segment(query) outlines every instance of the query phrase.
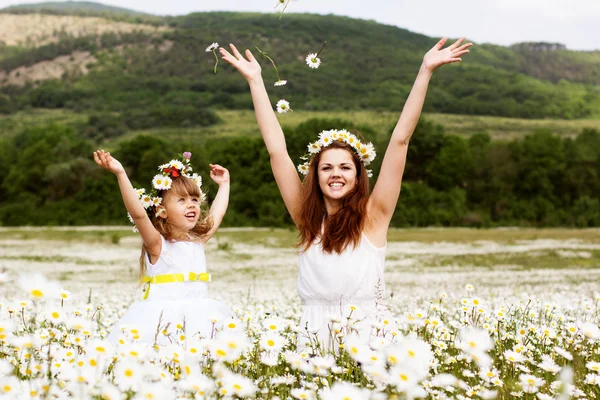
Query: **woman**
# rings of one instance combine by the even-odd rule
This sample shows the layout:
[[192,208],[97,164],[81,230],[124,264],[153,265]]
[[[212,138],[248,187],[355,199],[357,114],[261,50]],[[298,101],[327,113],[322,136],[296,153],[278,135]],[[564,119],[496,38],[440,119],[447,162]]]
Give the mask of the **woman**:
[[345,131],[326,131],[321,133],[319,139],[308,146],[310,160],[298,168],[307,174],[302,183],[286,148],[285,137],[271,106],[261,75],[261,67],[248,49],[244,58],[232,43],[232,53],[220,48],[223,58],[237,69],[249,83],[259,127],[268,150],[275,179],[286,206],[300,233],[300,263],[298,283],[299,294],[305,306],[300,325],[310,339],[314,333],[319,342],[330,348],[336,343],[339,326],[334,320],[345,320],[348,315],[364,322],[353,325],[353,331],[366,341],[370,338],[371,327],[369,321],[376,316],[378,295],[383,289],[383,269],[388,228],[399,197],[409,141],[420,116],[430,78],[435,70],[442,65],[461,61],[461,56],[469,52],[470,43],[461,45],[463,37],[445,49],[445,37],[425,54],[420,70],[388,145],[376,185],[369,196],[368,172],[365,167],[376,156],[371,144],[363,144],[354,136]]

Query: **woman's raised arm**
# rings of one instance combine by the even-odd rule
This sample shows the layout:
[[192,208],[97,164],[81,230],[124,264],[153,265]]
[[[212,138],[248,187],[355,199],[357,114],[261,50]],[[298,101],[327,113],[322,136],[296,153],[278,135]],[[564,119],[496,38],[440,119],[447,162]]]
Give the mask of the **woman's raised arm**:
[[261,74],[261,68],[249,49],[245,51],[247,59],[242,56],[234,45],[230,44],[232,54],[220,47],[223,59],[235,67],[249,83],[258,125],[269,154],[272,168],[275,179],[286,206],[292,218],[296,223],[300,204],[302,185],[295,166],[288,153],[283,132],[271,105]]
[[463,37],[450,46],[444,49],[443,47],[446,42],[445,38],[441,39],[433,48],[426,53],[414,84],[392,135],[383,160],[379,176],[370,198],[368,208],[369,215],[377,227],[386,233],[399,197],[402,179],[406,161],[408,145],[421,113],[430,79],[434,71],[442,65],[461,61],[461,56],[469,52],[468,48],[473,45],[469,43],[461,45],[465,38]]

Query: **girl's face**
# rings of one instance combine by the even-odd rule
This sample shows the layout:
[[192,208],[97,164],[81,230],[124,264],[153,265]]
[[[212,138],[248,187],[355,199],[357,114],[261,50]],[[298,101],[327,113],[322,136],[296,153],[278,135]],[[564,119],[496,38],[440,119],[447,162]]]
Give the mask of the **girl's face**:
[[162,217],[167,218],[168,222],[179,232],[186,233],[193,229],[197,223],[200,216],[200,198],[189,194],[182,194],[167,192],[162,202],[162,205],[166,211],[161,214]]
[[335,148],[324,151],[321,155],[318,166],[318,175],[319,185],[326,202],[330,202],[333,205],[337,204],[341,199],[354,189],[357,183],[357,171],[351,153],[344,149]]

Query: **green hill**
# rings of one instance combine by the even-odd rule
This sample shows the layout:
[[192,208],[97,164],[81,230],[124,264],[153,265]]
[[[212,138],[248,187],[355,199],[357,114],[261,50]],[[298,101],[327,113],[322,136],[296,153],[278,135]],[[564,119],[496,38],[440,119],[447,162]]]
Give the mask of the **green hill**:
[[[409,92],[423,55],[438,40],[399,28],[373,22],[329,15],[290,14],[281,19],[275,14],[229,13],[196,13],[181,17],[153,17],[158,24],[168,25],[170,31],[157,34],[143,32],[80,37],[63,36],[59,42],[13,54],[4,48],[0,70],[8,71],[79,51],[88,51],[98,59],[88,75],[65,73],[62,80],[16,88],[5,83],[1,89],[0,110],[6,113],[29,107],[68,108],[83,111],[129,113],[125,118],[161,124],[165,109],[187,107],[192,113],[199,108],[248,109],[252,107],[245,81],[228,66],[221,64],[217,75],[211,73],[215,58],[204,50],[211,42],[234,43],[253,50],[256,45],[275,59],[283,78],[289,81],[288,86],[270,89],[273,102],[285,97],[295,110],[400,110]],[[594,53],[558,51],[562,60],[567,60],[571,67],[566,69],[557,61],[553,70],[547,62],[548,55],[544,54],[537,65],[531,62],[533,51],[484,44],[475,46],[463,63],[442,68],[434,77],[425,107],[426,112],[529,118],[553,118],[574,119],[596,117],[600,114],[600,90]],[[303,60],[307,54],[317,51],[326,39],[328,43],[321,56],[324,64],[317,70],[309,69]],[[277,79],[269,61],[262,59],[265,79],[269,85]],[[163,115],[149,120],[145,117],[150,108]],[[126,123],[132,129],[140,127],[134,123]]]
[[73,12],[73,14],[90,12],[95,13],[112,13],[134,15],[150,15],[150,14],[129,9],[101,4],[96,2],[76,1],[67,1],[63,2],[46,2],[26,4],[15,5],[0,9],[0,12],[21,13],[37,13],[42,12],[68,14]]

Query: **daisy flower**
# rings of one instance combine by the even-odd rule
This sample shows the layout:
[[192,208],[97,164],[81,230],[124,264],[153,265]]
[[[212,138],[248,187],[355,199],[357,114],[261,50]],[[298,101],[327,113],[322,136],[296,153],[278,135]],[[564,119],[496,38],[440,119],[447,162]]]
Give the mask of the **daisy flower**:
[[158,190],[163,190],[167,189],[166,184],[166,179],[168,178],[161,174],[157,174],[159,175],[155,175],[152,181],[153,187]]
[[278,101],[276,105],[276,109],[278,113],[286,113],[290,111],[291,111],[290,105],[289,102],[283,99],[282,99]]
[[309,170],[309,163],[307,162],[304,163],[298,166],[298,169],[301,174],[306,175],[308,174]]
[[287,84],[287,80],[278,80],[278,81],[274,83],[274,86],[278,87],[279,86],[283,86]]
[[319,68],[320,64],[321,64],[321,60],[319,56],[322,51],[327,43],[327,41],[326,40],[320,49],[317,53],[311,53],[307,56],[305,60],[307,64],[310,68],[315,69]]
[[179,170],[183,170],[184,166],[184,165],[181,161],[177,160],[171,160],[169,164],[170,167],[175,168]]
[[215,42],[206,48],[206,52],[211,52],[214,54],[216,62],[214,68],[214,72],[216,75],[217,71],[217,67],[219,60],[219,59],[216,53],[216,50],[219,46],[219,44]]
[[154,197],[153,199],[152,197],[152,206],[156,206],[155,207],[160,205],[162,201],[162,198],[158,197]]
[[141,199],[141,203],[146,209],[152,206],[152,197],[148,196],[149,195],[144,195]]
[[321,148],[320,142],[316,141],[311,143],[308,146],[308,152],[311,154],[315,154],[319,152],[320,152]]
[[321,62],[320,58],[318,58],[316,53],[310,53],[306,58],[305,60],[307,64],[310,68],[316,69],[320,67]]

